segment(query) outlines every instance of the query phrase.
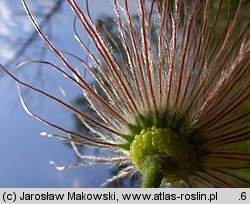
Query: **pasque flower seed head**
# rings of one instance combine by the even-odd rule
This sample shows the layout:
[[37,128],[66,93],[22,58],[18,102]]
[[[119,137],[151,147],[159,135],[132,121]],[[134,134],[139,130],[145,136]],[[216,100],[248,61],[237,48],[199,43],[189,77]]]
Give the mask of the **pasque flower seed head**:
[[[63,101],[43,91],[21,81],[6,70],[19,84],[26,86],[55,101],[74,112],[82,122],[92,133],[88,135],[70,131],[43,118],[30,112],[22,96],[22,102],[27,112],[42,121],[72,136],[65,137],[49,133],[45,134],[69,141],[76,152],[84,161],[75,165],[60,167],[60,170],[68,167],[92,165],[98,163],[113,163],[125,167],[106,183],[138,172],[142,174],[142,187],[176,186],[189,187],[231,187],[250,186],[249,162],[250,158],[249,148],[243,148],[242,144],[249,142],[250,128],[250,98],[250,83],[249,79],[250,57],[249,22],[239,28],[238,24],[240,12],[243,2],[239,1],[238,6],[232,18],[225,24],[220,24],[222,6],[226,3],[221,0],[214,6],[213,1],[177,1],[162,1],[156,0],[149,4],[143,0],[137,0],[138,13],[135,19],[129,9],[130,2],[126,0],[121,1],[113,0],[112,3],[117,16],[116,23],[119,38],[115,38],[106,30],[110,40],[106,38],[96,26],[88,12],[84,13],[79,6],[76,0],[67,0],[70,6],[95,47],[98,54],[93,53],[76,32],[75,36],[95,65],[95,69],[91,68],[88,63],[78,58],[93,77],[95,86],[87,82],[86,78],[80,75],[77,69],[64,57],[65,53],[59,51],[42,32],[28,8],[26,1],[22,0],[26,11],[42,39],[64,64],[65,68],[61,68],[50,62],[46,62],[52,67],[63,74],[83,91],[85,97],[97,116],[95,117],[79,110],[71,104]],[[99,157],[95,155],[81,155],[76,144],[102,149],[106,148],[114,151],[113,155],[106,157]],[[65,70],[69,70],[73,75],[68,74]]]

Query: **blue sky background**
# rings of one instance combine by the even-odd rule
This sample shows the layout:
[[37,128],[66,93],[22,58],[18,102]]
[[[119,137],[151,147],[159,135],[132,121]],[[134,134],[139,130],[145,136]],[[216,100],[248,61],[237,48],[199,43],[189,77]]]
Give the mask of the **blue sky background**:
[[[42,137],[39,134],[44,131],[57,133],[53,129],[43,124],[25,113],[19,100],[15,82],[0,71],[0,165],[0,187],[98,187],[109,175],[110,166],[106,165],[99,165],[86,168],[81,167],[72,169],[68,169],[61,172],[56,170],[54,166],[49,164],[51,160],[60,165],[68,165],[76,162],[77,158],[73,151],[57,139]],[[2,65],[12,56],[14,52],[20,45],[12,42],[17,42],[34,30],[28,18],[24,15],[20,15],[23,11],[22,9],[21,0],[0,0],[0,41],[3,49],[0,52],[0,61]],[[73,37],[73,31],[72,27],[73,15],[69,5],[65,3],[60,13],[56,15],[52,21],[52,41],[58,48],[76,53],[82,53],[82,50]],[[31,92],[27,92],[27,99],[32,102],[29,106],[36,111],[52,121],[55,121],[72,130],[74,126],[71,113],[62,109],[57,105]],[[81,92],[66,79],[46,68],[42,68],[43,69],[42,73],[36,84],[49,92],[57,95],[59,86],[63,85],[63,88],[69,91],[71,98],[77,96]],[[90,11],[94,19],[104,13],[109,14],[113,12],[112,7],[109,0],[96,0],[94,5],[90,4]],[[25,54],[25,59],[37,59],[37,51],[44,46],[39,38],[30,48],[28,52]],[[21,77],[28,81],[34,81],[35,69],[42,69],[35,65],[25,67],[21,72]],[[36,10],[36,3],[41,1],[31,3],[31,0],[26,0],[32,10]],[[47,54],[46,58],[56,63],[58,63],[53,54]],[[44,8],[45,13],[48,5],[39,5],[39,8]],[[13,70],[15,64],[8,68]],[[46,0],[47,4],[52,2],[50,0]],[[19,62],[23,60],[24,58],[20,58]]]

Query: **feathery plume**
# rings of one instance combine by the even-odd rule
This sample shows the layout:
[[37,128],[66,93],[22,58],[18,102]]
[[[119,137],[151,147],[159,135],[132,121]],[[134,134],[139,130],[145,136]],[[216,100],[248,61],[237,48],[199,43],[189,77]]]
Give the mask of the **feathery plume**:
[[[64,75],[83,91],[84,96],[97,116],[95,117],[79,110],[70,102],[65,102],[49,94],[22,81],[6,70],[5,71],[21,85],[29,88],[45,96],[72,111],[91,132],[88,136],[68,130],[33,113],[28,108],[20,90],[21,102],[28,113],[39,120],[71,136],[69,137],[62,136],[51,133],[42,134],[68,141],[77,154],[84,162],[57,168],[61,170],[77,166],[85,166],[100,163],[108,163],[124,166],[116,176],[108,180],[108,182],[140,172],[142,176],[142,187],[176,186],[189,187],[250,187],[250,155],[249,148],[243,148],[242,144],[249,143],[250,129],[250,91],[249,71],[250,65],[250,53],[249,22],[239,29],[237,25],[242,1],[240,1],[233,17],[224,26],[220,23],[223,0],[220,0],[216,9],[212,9],[211,1],[186,1],[154,0],[150,6],[143,0],[138,0],[138,18],[133,18],[129,6],[128,0],[119,1],[113,0],[114,9],[117,16],[116,22],[120,41],[116,42],[112,36],[108,42],[95,25],[89,13],[84,13],[75,0],[67,0],[81,25],[86,31],[103,63],[100,63],[98,58],[81,39],[75,30],[75,37],[96,66],[93,70],[86,61],[71,55],[81,61],[86,70],[92,75],[96,88],[92,86],[64,56],[69,56],[69,53],[59,51],[42,32],[31,13],[25,0],[22,0],[25,9],[38,33],[47,45],[64,64],[64,68],[59,67],[51,62],[44,62]],[[82,155],[78,149],[79,144],[88,147],[101,149],[105,148],[113,150],[113,155],[108,157],[100,157],[93,155]]]

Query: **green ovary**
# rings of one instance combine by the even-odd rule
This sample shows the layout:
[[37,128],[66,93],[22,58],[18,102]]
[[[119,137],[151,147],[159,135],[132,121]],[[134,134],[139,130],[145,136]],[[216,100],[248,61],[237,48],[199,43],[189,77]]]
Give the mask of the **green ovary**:
[[146,129],[142,129],[140,133],[136,135],[130,146],[130,155],[139,172],[145,175],[148,169],[152,164],[156,165],[157,170],[163,175],[167,182],[172,182],[184,180],[197,168],[196,162],[197,164],[196,154],[193,146],[186,138],[181,136],[174,131],[169,128],[165,128],[152,126],[152,127]]

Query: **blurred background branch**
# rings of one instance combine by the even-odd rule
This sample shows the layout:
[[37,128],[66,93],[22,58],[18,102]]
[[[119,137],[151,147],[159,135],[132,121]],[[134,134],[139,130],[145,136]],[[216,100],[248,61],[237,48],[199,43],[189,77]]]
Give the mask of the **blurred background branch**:
[[[12,55],[4,64],[4,66],[8,68],[15,64],[19,58],[23,57],[28,49],[36,40],[38,36],[37,32],[33,28],[33,31],[26,35],[22,35],[23,39],[19,39],[16,43],[20,44],[18,49],[15,49],[13,54]],[[62,7],[65,0],[57,0],[52,6],[50,5],[51,1],[46,4],[46,0],[44,6],[46,9],[40,11],[40,10],[34,13],[34,16],[39,16],[40,20],[39,25],[42,30],[45,27],[49,27],[52,20],[55,15],[60,12]],[[44,54],[44,50],[39,57],[36,58],[40,59],[38,58],[43,58]],[[21,16],[22,15],[26,16],[26,14],[22,12]],[[51,32],[48,32],[47,35],[51,35]],[[51,30],[51,27],[50,29],[47,30]],[[33,6],[36,7],[36,5]],[[8,8],[11,9],[11,7]],[[13,14],[16,15],[18,14]]]

